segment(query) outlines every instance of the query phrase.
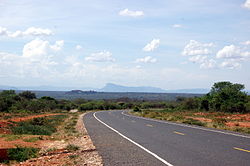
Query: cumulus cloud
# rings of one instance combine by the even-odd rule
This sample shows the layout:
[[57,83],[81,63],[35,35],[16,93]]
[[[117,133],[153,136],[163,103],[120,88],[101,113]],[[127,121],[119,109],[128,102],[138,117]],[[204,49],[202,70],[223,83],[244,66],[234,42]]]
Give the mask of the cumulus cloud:
[[212,52],[211,48],[215,46],[214,45],[213,43],[201,43],[197,41],[193,40],[189,40],[191,41],[185,46],[183,51],[182,54],[184,56],[189,56],[188,60],[191,62],[195,63],[200,65],[200,68],[205,69],[209,69],[216,68],[217,64],[217,62],[213,59],[208,57],[209,54],[212,54]]
[[153,39],[151,42],[146,45],[143,49],[143,51],[148,52],[152,51],[159,47],[160,43],[160,39]]
[[[247,50],[247,47],[244,47],[236,46],[232,44],[232,45],[225,46],[220,50],[217,52],[216,56],[218,59],[222,59],[223,61],[220,65],[221,68],[226,68],[233,69],[241,67],[241,62],[249,59],[250,57],[250,51]],[[246,45],[250,44],[250,42],[248,41],[247,41],[242,44]]]
[[81,50],[82,48],[82,46],[80,45],[76,45],[75,49],[77,50]]
[[53,32],[49,29],[45,29],[41,28],[31,27],[27,29],[24,31],[16,30],[18,31],[12,32],[3,27],[0,27],[0,36],[5,36],[13,38],[29,36],[49,36],[53,35]]
[[54,45],[51,45],[49,42],[49,41],[38,39],[36,39],[24,45],[23,52],[23,56],[26,57],[39,59],[49,54],[50,53],[56,52],[61,50],[64,44],[64,40],[56,41]]
[[121,10],[119,13],[119,15],[123,16],[138,17],[145,15],[144,14],[144,12],[142,11],[132,11],[128,9],[123,9],[125,10]]
[[56,70],[56,65],[57,67],[59,62],[55,59],[55,58],[58,52],[62,49],[63,45],[63,41],[56,41],[53,45],[52,43],[51,45],[49,41],[38,39],[36,39],[31,41],[24,45],[21,55],[14,54],[2,52],[0,52],[0,71],[4,71],[4,73],[0,73],[5,75],[8,77],[14,77],[18,78],[21,77],[38,78],[47,77],[45,78],[52,77],[58,74]]
[[250,0],[246,0],[243,6],[246,8],[250,9]]
[[225,46],[225,47],[218,51],[216,57],[218,58],[231,59],[235,59],[244,60],[244,59],[249,57],[250,55],[249,56],[248,52],[243,51],[243,49],[234,45],[228,45],[230,46]]
[[175,28],[181,28],[184,27],[180,24],[173,24],[172,27]]
[[182,55],[187,56],[202,55],[207,55],[211,53],[211,52],[210,48],[214,46],[214,44],[212,43],[201,43],[197,41],[193,40],[189,40],[191,41],[184,47],[184,51],[183,49]]
[[116,60],[112,57],[112,53],[111,53],[108,51],[101,51],[103,52],[93,53],[89,56],[85,58],[86,61],[95,62],[113,62]]
[[157,59],[155,58],[150,57],[152,56],[147,56],[143,58],[140,58],[136,59],[136,63],[153,63],[157,62]]
[[188,60],[194,63],[200,64],[200,68],[205,69],[210,69],[215,68],[217,63],[216,62],[214,59],[208,59],[208,57],[206,56],[201,55],[197,55],[195,56],[191,56]]
[[200,65],[200,68],[207,69],[211,69],[216,68],[217,64],[217,62],[213,59],[208,59],[204,60]]
[[207,58],[207,56],[197,55],[195,56],[193,56],[189,58],[189,61],[196,63],[203,63]]
[[234,60],[227,60],[223,62],[222,62],[220,66],[223,68],[226,68],[233,69],[241,67],[241,64],[238,62]]

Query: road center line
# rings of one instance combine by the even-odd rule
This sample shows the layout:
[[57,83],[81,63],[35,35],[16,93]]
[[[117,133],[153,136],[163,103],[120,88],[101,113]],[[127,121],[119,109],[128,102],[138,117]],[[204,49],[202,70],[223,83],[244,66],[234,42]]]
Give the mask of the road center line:
[[245,152],[249,152],[250,154],[250,150],[243,149],[235,147],[234,148],[235,150],[244,151]]
[[145,126],[152,127],[154,126],[150,124],[148,124]]
[[179,126],[192,128],[201,130],[213,132],[220,133],[227,135],[231,135],[245,138],[250,138],[250,136],[248,136],[237,134],[225,132],[217,130],[208,129],[206,128],[202,128],[194,126],[187,125],[175,123],[166,121],[157,120],[148,118],[140,117],[132,115],[125,114],[123,110],[121,114],[125,115],[126,116],[135,118],[140,119],[148,120],[149,121],[153,121],[161,123],[165,123],[167,124]]
[[186,134],[180,132],[174,131],[175,134],[184,135]]
[[160,157],[156,154],[147,149],[141,145],[137,143],[131,139],[122,134],[118,131],[108,125],[102,121],[98,118],[96,117],[96,113],[97,113],[96,111],[93,115],[95,119],[107,127],[115,132],[119,135],[126,139],[137,146],[153,156],[157,159],[159,160],[166,165],[170,166],[174,166],[162,158]]

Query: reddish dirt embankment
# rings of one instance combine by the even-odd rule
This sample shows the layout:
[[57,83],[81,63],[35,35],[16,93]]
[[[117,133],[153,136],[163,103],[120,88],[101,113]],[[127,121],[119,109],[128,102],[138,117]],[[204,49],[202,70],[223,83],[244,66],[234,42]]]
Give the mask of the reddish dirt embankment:
[[55,114],[46,114],[34,115],[23,117],[17,117],[4,120],[0,120],[0,134],[11,134],[10,128],[7,126],[12,125],[13,125],[13,122],[18,122],[30,120],[36,118],[44,117],[49,116],[58,115],[58,113],[53,113]]
[[186,118],[192,118],[190,119],[198,120],[202,122],[213,122],[213,119],[225,119],[225,125],[229,127],[241,127],[250,128],[250,114],[232,114],[220,115],[217,113],[206,113],[201,112],[193,114],[196,116],[186,116]]

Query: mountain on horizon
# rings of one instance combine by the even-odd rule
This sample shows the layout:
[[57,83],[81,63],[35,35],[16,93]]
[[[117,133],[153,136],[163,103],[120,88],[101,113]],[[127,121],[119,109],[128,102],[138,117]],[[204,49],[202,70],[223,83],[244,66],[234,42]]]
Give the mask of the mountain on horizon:
[[99,91],[106,92],[140,92],[157,93],[166,93],[166,90],[159,88],[147,86],[133,87],[124,86],[111,83],[107,83],[103,88],[99,89]]

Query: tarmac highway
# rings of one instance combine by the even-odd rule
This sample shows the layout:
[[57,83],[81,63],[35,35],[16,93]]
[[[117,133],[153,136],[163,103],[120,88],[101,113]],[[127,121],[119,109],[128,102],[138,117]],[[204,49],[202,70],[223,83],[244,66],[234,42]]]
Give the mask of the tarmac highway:
[[182,124],[139,117],[128,114],[127,111],[118,110],[116,111],[103,111],[87,113],[83,118],[85,125],[90,136],[99,153],[102,157],[105,165],[116,166],[117,165],[135,166],[139,165],[144,166],[159,166],[163,165],[174,166],[233,166],[250,166],[250,135],[243,134],[232,132]]

